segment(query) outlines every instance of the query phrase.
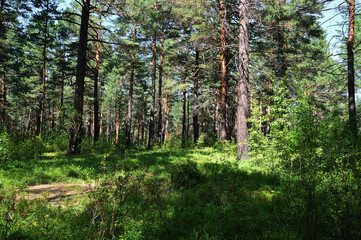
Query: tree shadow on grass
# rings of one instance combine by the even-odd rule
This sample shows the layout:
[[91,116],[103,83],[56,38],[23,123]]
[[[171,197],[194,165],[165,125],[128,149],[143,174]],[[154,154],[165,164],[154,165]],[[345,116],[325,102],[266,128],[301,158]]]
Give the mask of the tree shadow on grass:
[[160,239],[205,239],[209,238],[216,239],[252,239],[263,238],[276,230],[274,225],[281,224],[282,219],[277,212],[278,207],[276,199],[279,186],[279,179],[277,176],[267,175],[257,172],[249,173],[240,169],[227,164],[207,163],[202,166],[204,174],[197,184],[174,191],[178,197],[171,201],[169,206],[172,210],[172,213],[156,231],[153,231],[155,238]]

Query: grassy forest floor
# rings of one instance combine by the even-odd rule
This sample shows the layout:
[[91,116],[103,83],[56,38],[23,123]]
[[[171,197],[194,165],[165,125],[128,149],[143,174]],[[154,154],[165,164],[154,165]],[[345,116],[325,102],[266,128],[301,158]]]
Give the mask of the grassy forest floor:
[[[318,200],[308,202],[309,196],[303,195],[296,180],[284,176],[277,170],[264,166],[252,158],[240,161],[236,159],[236,146],[232,144],[215,144],[209,147],[194,146],[184,149],[177,145],[169,145],[149,151],[144,148],[138,148],[123,150],[105,147],[86,151],[83,155],[69,157],[63,152],[46,152],[33,159],[0,162],[0,236],[4,239],[203,239],[330,239],[338,235],[338,229],[332,229],[328,223],[323,221],[323,208],[329,204],[327,196],[315,196],[315,200],[324,197],[321,204]],[[314,204],[314,210],[306,211],[310,204]]]

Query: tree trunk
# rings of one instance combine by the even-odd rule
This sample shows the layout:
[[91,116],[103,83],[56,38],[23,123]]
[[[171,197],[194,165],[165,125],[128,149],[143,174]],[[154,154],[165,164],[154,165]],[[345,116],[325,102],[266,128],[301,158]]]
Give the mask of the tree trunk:
[[[47,50],[47,45],[48,25],[48,14],[46,14],[45,18],[44,35],[43,54],[43,59],[42,78],[42,93],[40,103],[40,115],[38,116],[37,125],[37,134],[41,134],[42,132],[42,128],[44,112],[45,104],[45,100],[46,82],[45,84],[46,76],[46,70],[47,56],[46,58]],[[47,9],[46,9],[48,12],[48,1],[46,2],[47,6],[46,5]]]
[[[153,144],[154,136],[154,127],[155,105],[155,91],[156,71],[156,53],[157,55],[156,47],[156,43],[157,33],[155,28],[154,30],[153,40],[152,51],[153,58],[152,63],[152,80],[151,99],[150,114],[149,129],[149,133],[148,148],[152,148]],[[157,4],[155,7],[155,12],[157,12]]]
[[[101,29],[98,29],[97,38],[98,42],[96,44],[96,51],[95,62],[94,75],[93,96],[94,97],[93,108],[94,113],[93,118],[93,142],[96,143],[99,139],[100,132],[99,123],[99,106],[98,89],[99,75],[100,55],[100,47],[101,33]],[[99,12],[99,27],[101,27],[102,22],[101,18],[101,14]]]
[[219,128],[219,98],[218,100],[219,96],[219,90],[218,86],[215,90],[215,101],[214,99],[215,110],[214,127],[214,132],[218,138]]
[[206,114],[206,119],[204,132],[206,135],[207,136],[208,136],[209,126],[209,115],[210,115],[209,111],[209,107],[207,105]]
[[[128,147],[131,143],[131,137],[132,117],[132,112],[133,92],[134,73],[135,67],[135,55],[133,51],[131,54],[131,69],[129,83],[129,89],[128,96],[126,121],[125,126],[125,134],[126,140],[125,138],[125,143]],[[136,42],[137,30],[137,29],[135,26],[133,38],[133,42]]]
[[5,73],[5,69],[4,67],[4,71],[1,75],[1,83],[2,81],[1,88],[1,125],[4,126],[5,126],[6,122],[6,108],[5,110],[6,104],[6,90]]
[[[5,74],[5,66],[3,66],[1,70],[3,70],[1,73],[1,125],[4,126],[6,122],[5,120],[6,114],[5,110],[6,102],[6,93]],[[4,18],[0,17],[0,35],[3,35],[4,31],[3,23],[3,19]],[[0,13],[2,17],[3,15],[3,10],[5,2],[4,0],[1,0],[0,9]]]
[[193,118],[193,132],[194,134],[193,141],[195,144],[198,140],[199,136],[199,97],[199,80],[198,76],[199,72],[199,53],[198,49],[196,49],[195,64],[195,70],[194,89],[194,99]]
[[[111,109],[110,102],[107,109],[107,129],[106,134],[107,142],[109,143],[111,135],[111,131],[112,125],[111,127],[112,122],[111,118],[112,119]],[[109,101],[112,102],[112,101],[113,100]]]
[[183,110],[182,127],[182,147],[185,147],[186,133],[186,88],[183,88],[183,93],[182,97],[183,95],[182,102]]
[[220,10],[221,26],[220,31],[221,29],[221,36],[220,34],[221,40],[221,111],[222,115],[221,122],[221,139],[222,141],[226,140],[230,140],[229,139],[227,128],[227,113],[228,109],[227,98],[228,79],[227,72],[227,57],[226,36],[225,24],[226,24],[225,8],[223,0],[220,0]]
[[65,111],[64,104],[64,85],[65,77],[63,72],[62,74],[61,81],[60,98],[60,129],[63,129],[64,125],[65,112],[63,111]]
[[168,94],[165,94],[164,103],[164,123],[162,132],[162,141],[165,143],[168,139],[168,133],[169,117],[169,113],[168,98]]
[[145,142],[145,127],[146,111],[145,113],[146,105],[146,97],[144,93],[143,94],[143,107],[142,116],[141,133],[140,135],[141,139],[141,143],[144,144]]
[[[183,112],[182,123],[182,147],[185,147],[185,144],[187,132],[187,95],[187,91],[185,86],[182,91],[183,92],[182,99]],[[184,78],[184,83],[186,86],[187,82],[187,69],[185,69]],[[187,43],[186,50],[186,55],[188,58],[189,51],[189,47]]]
[[188,91],[187,98],[187,122],[186,120],[187,124],[186,135],[186,139],[189,139],[190,122],[190,99],[189,94],[190,94]]
[[158,123],[158,140],[160,145],[162,142],[162,80],[163,68],[164,50],[164,29],[163,32],[161,36],[161,50],[160,54],[159,73],[159,82],[158,101],[158,110],[159,114]]
[[83,130],[83,122],[82,118],[83,114],[84,86],[85,82],[86,66],[87,39],[88,35],[88,24],[90,12],[90,0],[83,0],[82,12],[81,19],[80,33],[78,49],[78,57],[76,71],[76,81],[75,98],[74,103],[76,112],[73,118],[73,126],[70,133],[70,137],[68,150],[68,154],[76,154],[80,153],[81,149],[80,145],[82,140]]
[[348,96],[349,116],[350,128],[354,136],[357,137],[357,118],[355,98],[355,88],[354,65],[354,37],[355,33],[354,29],[355,25],[355,0],[350,0],[348,1],[349,7],[349,25],[347,45],[348,68]]
[[31,130],[32,115],[32,108],[30,107],[28,115],[28,118],[27,131],[29,134],[30,137],[32,131]]
[[248,103],[248,91],[249,69],[249,46],[248,23],[248,16],[249,4],[248,0],[241,0],[239,7],[240,25],[239,42],[239,75],[238,90],[237,119],[237,140],[238,158],[248,158],[248,132],[247,125]]

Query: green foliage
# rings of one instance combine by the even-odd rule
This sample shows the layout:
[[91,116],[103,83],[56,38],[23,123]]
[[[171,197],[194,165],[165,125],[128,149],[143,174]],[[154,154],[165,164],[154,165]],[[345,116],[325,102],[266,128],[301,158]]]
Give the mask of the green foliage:
[[172,166],[174,167],[170,170],[171,180],[172,183],[175,188],[189,188],[197,184],[202,181],[202,176],[197,166],[197,164],[198,163],[187,160],[187,162],[186,163],[182,163]]
[[46,150],[42,140],[39,136],[30,137],[30,138],[21,139],[17,136],[10,135],[4,132],[0,136],[0,161],[21,160],[28,160],[40,157]]

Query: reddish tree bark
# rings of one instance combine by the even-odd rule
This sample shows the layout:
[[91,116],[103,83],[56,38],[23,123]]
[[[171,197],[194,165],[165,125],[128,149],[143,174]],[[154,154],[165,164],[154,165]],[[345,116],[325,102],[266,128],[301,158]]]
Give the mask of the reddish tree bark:
[[5,68],[3,68],[3,72],[1,74],[1,125],[5,125],[6,121],[6,109],[5,111],[6,103],[6,90],[5,73]]
[[221,24],[220,28],[221,46],[221,111],[222,115],[221,120],[221,140],[229,140],[229,138],[227,128],[227,112],[228,108],[227,101],[227,58],[226,35],[226,33],[225,26],[226,22],[225,12],[225,8],[223,0],[220,0],[219,5],[220,3],[220,12]]
[[348,100],[349,116],[350,128],[356,138],[357,136],[357,116],[356,109],[355,92],[355,88],[354,65],[354,41],[355,30],[354,32],[355,24],[355,0],[350,0],[348,1],[349,7],[349,24],[348,35],[347,46],[348,68]]
[[81,149],[80,145],[82,140],[83,130],[83,122],[82,118],[83,114],[84,90],[85,79],[86,71],[86,56],[87,48],[88,30],[88,26],[90,11],[90,0],[83,0],[81,20],[80,34],[78,48],[78,55],[76,71],[76,82],[75,97],[74,104],[76,112],[73,117],[73,126],[70,132],[70,137],[68,150],[68,154],[76,154],[80,153]]

